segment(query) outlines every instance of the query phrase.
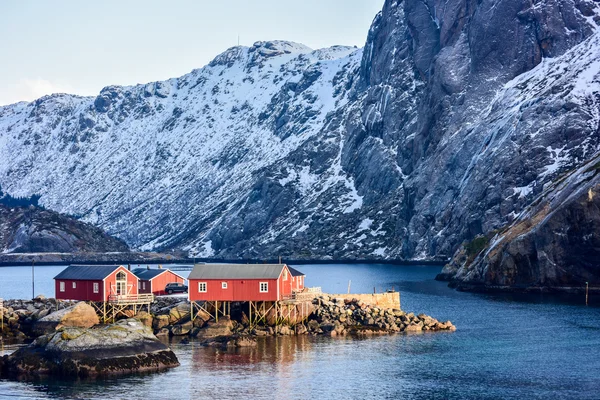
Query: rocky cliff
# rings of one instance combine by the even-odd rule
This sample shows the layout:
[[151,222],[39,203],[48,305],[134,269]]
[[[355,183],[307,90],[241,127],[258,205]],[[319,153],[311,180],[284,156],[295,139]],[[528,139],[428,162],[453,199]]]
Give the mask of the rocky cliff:
[[60,214],[53,211],[44,210],[34,206],[21,207],[17,206],[11,207],[0,204],[0,253],[46,253],[50,252],[65,253],[83,253],[129,252],[129,248],[123,241],[110,236],[101,229],[94,226]]
[[129,87],[107,87],[95,98],[59,95],[0,108],[0,184],[14,196],[41,195],[40,204],[94,222],[138,249],[184,249],[194,255],[233,258],[291,256],[299,258],[447,259],[463,241],[499,229],[512,221],[561,174],[592,158],[599,150],[599,7],[597,2],[578,0],[507,1],[429,0],[388,0],[373,22],[363,50],[337,46],[316,51],[295,43],[276,41],[229,49],[203,68],[177,79]]
[[473,251],[467,248],[459,249],[452,262],[445,267],[440,278],[451,279],[451,285],[464,289],[520,289],[525,290],[551,288],[569,291],[583,290],[587,282],[593,287],[600,285],[600,196],[600,157],[596,157],[579,168],[570,172],[546,188],[544,192],[507,227],[492,236],[490,242]]

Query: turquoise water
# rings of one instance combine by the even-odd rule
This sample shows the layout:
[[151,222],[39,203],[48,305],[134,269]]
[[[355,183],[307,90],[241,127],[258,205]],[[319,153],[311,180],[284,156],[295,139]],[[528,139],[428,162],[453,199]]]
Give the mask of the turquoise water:
[[[327,292],[346,292],[351,279],[351,292],[372,292],[393,287],[401,292],[402,306],[406,311],[423,312],[441,320],[451,319],[458,331],[412,335],[396,335],[363,339],[311,337],[270,338],[259,342],[258,348],[230,352],[200,347],[194,340],[189,343],[170,342],[181,362],[181,367],[162,373],[89,382],[48,381],[38,382],[16,382],[0,381],[0,398],[66,398],[161,399],[216,398],[296,399],[325,398],[341,399],[398,398],[483,399],[510,398],[519,399],[554,398],[599,399],[600,381],[600,307],[580,305],[580,299],[560,300],[546,296],[485,295],[457,292],[433,280],[441,267],[374,265],[309,265],[296,267],[307,274],[307,286],[320,286]],[[0,268],[0,297],[31,296],[31,271],[26,268]],[[59,272],[61,267],[40,267],[50,276]],[[39,281],[40,290],[48,283]],[[50,281],[48,293],[52,294],[53,287]]]

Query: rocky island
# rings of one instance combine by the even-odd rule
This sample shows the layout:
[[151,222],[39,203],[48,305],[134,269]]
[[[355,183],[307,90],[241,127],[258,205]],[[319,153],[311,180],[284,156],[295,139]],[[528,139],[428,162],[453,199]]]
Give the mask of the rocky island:
[[167,346],[156,338],[151,329],[138,319],[123,319],[111,325],[100,325],[98,318],[92,306],[83,302],[52,312],[55,308],[65,307],[67,302],[39,298],[32,301],[7,301],[1,311],[3,322],[2,339],[33,340],[30,344],[0,359],[0,375],[8,377],[37,377],[45,375],[54,375],[66,377],[78,377],[101,376],[137,372],[157,371],[179,365],[177,357]]

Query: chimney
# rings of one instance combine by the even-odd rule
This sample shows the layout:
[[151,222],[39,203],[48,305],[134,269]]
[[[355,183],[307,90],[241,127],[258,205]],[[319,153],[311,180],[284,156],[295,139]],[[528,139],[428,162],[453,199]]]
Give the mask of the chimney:
[[148,264],[147,269],[150,270],[150,266]]
[[162,269],[162,265],[159,264],[158,267],[158,269]]
[[131,266],[132,265],[128,264],[128,271],[131,271]]

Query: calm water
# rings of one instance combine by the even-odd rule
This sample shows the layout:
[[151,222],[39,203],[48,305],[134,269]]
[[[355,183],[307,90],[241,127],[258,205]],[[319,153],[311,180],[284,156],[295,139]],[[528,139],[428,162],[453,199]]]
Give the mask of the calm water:
[[[402,292],[402,309],[429,314],[441,320],[450,319],[458,328],[457,332],[389,336],[363,339],[308,337],[271,338],[260,342],[258,348],[231,352],[199,347],[196,343],[183,344],[176,341],[170,343],[183,365],[163,373],[91,382],[72,382],[48,381],[32,383],[0,381],[0,398],[137,399],[169,398],[173,399],[204,398],[302,399],[329,398],[339,399],[402,398],[478,399],[507,398],[531,399],[542,398],[600,398],[600,308],[581,306],[578,299],[570,302],[559,301],[552,297],[484,295],[456,292],[433,280],[440,267],[372,265],[311,265],[296,267],[307,274],[306,285],[321,286],[328,292],[345,292],[351,279],[351,292],[370,292],[393,287]],[[0,268],[0,297],[31,297],[31,270],[21,268]],[[53,294],[52,282],[41,280],[54,276],[62,267],[37,267],[36,272],[36,293]]]

